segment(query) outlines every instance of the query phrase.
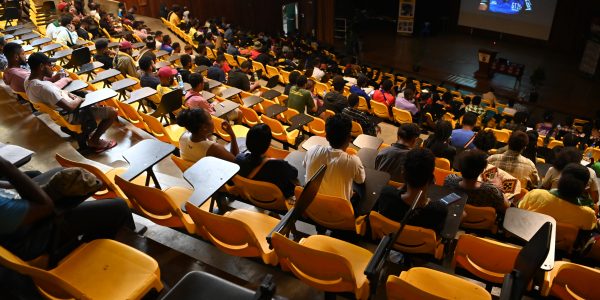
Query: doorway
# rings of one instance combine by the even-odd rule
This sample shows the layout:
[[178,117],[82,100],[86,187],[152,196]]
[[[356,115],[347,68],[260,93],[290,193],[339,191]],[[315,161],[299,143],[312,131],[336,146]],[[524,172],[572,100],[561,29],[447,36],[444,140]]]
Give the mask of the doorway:
[[282,6],[283,28],[284,33],[288,36],[295,34],[298,30],[299,26],[298,15],[298,2],[290,3]]

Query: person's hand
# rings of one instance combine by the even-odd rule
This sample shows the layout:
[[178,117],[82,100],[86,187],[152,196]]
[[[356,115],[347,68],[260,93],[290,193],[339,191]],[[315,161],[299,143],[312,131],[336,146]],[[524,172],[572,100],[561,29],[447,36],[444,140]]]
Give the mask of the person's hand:
[[376,135],[382,134],[381,133],[381,127],[378,125],[375,126],[376,131]]
[[66,83],[67,84],[71,83],[71,82],[74,80],[69,77],[65,77],[64,80]]
[[221,127],[225,132],[231,136],[235,136],[234,132],[231,126],[228,121],[225,121],[221,123]]

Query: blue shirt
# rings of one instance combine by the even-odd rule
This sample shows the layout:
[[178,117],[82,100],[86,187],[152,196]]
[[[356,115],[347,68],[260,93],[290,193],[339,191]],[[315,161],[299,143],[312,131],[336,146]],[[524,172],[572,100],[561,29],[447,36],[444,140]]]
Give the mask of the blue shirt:
[[162,44],[160,48],[160,50],[162,50],[168,52],[168,54],[171,54],[173,52],[173,48],[169,45]]
[[[474,132],[470,130],[466,130],[461,128],[462,129],[457,129],[453,130],[451,135],[450,140],[451,145],[456,147],[459,148],[464,148],[464,145],[472,138],[475,133]],[[471,149],[474,148],[474,144],[472,142],[467,149]]]
[[370,100],[370,98],[365,91],[356,85],[354,85],[349,88],[350,93],[356,94],[365,98],[368,104]]
[[29,208],[29,204],[27,201],[20,199],[16,199],[9,194],[7,190],[0,190],[0,235],[5,235],[14,233],[20,226],[27,213]]
[[212,65],[207,71],[207,77],[211,79],[216,80],[223,83],[227,80],[226,79],[225,72],[217,65]]

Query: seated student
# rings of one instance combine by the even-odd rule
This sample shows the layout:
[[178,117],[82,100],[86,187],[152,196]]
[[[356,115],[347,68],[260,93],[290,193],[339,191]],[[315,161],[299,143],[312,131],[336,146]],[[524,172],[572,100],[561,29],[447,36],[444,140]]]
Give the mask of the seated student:
[[375,159],[375,169],[389,173],[391,176],[391,180],[398,182],[404,182],[404,164],[408,151],[414,147],[420,134],[420,130],[417,124],[411,123],[406,123],[398,126],[397,137],[397,142],[392,144],[388,147],[380,150]]
[[[27,67],[27,61],[22,46],[16,43],[10,42],[4,46],[3,52],[7,59],[8,63],[7,69],[4,69],[3,76],[4,83],[10,86],[13,91],[18,92],[25,92],[24,81],[30,76],[31,72]],[[43,79],[54,83],[59,89],[63,88],[73,80],[68,77],[63,78],[58,72],[53,76],[45,78]]]
[[[463,117],[462,122],[462,128],[458,129],[454,129],[450,137],[450,141],[451,145],[457,148],[464,148],[469,141],[476,134],[473,130],[477,122],[477,114],[471,112],[467,112]],[[467,148],[471,149],[475,146],[471,143]]]
[[178,68],[177,70],[182,77],[183,82],[189,83],[189,77],[192,72],[191,70],[192,68],[192,60],[189,54],[184,54],[180,56],[180,60],[182,67],[183,68]]
[[252,65],[250,61],[245,61],[241,63],[240,68],[235,68],[230,71],[228,76],[227,85],[249,92],[253,92],[260,87],[260,83],[257,81],[251,84],[248,75],[251,75],[253,73],[252,69]]
[[[41,53],[37,52],[30,55],[28,59],[28,63],[31,69],[31,74],[24,84],[28,98],[33,102],[40,102],[49,105],[50,107],[62,109],[67,112],[72,116],[75,111],[77,111],[83,99],[77,96],[62,90],[54,84],[43,79],[52,76],[52,64],[56,61]],[[107,150],[114,147],[117,143],[112,140],[104,140],[100,138],[117,118],[117,113],[114,108],[106,106],[95,106],[95,105],[79,111],[79,118],[71,121],[79,121],[84,118],[93,120],[99,123],[87,141],[87,146],[99,152]]]
[[181,54],[181,44],[179,42],[175,42],[172,44],[172,48],[173,50],[171,54]]
[[160,50],[166,51],[169,55],[171,55],[173,51],[171,44],[172,41],[170,36],[168,35],[164,35],[162,38],[162,43],[159,49]]
[[220,144],[212,140],[214,129],[214,125],[211,116],[204,109],[185,109],[180,112],[177,117],[177,125],[185,127],[187,131],[181,136],[179,141],[180,145],[180,156],[185,160],[195,162],[207,156],[211,156],[232,162],[234,162],[236,156],[239,152],[239,150],[235,134],[228,122],[226,121],[221,124],[222,129],[232,137],[230,151],[228,151]]
[[224,83],[226,82],[226,74],[223,70],[223,67],[226,62],[224,55],[218,55],[214,63],[211,65],[207,71],[207,77],[213,80],[215,80]]
[[[214,105],[218,105],[218,100],[215,100],[216,102],[209,103],[202,95],[202,91],[205,85],[203,76],[199,73],[193,73],[190,77],[190,82],[191,88],[184,97],[184,101],[185,105],[189,108],[198,108],[203,109],[209,113],[209,114],[214,115],[215,113]],[[228,121],[233,121],[240,124],[242,117],[242,112],[237,108],[220,117]]]
[[[582,153],[577,149],[572,147],[568,147],[562,149],[557,155],[552,165],[544,176],[543,180],[540,186],[541,189],[556,189],[561,176],[561,172],[564,168],[564,167],[570,163],[580,163],[583,157]],[[599,198],[598,185],[595,171],[590,168],[587,168],[590,174],[590,178],[585,189],[585,193],[594,203],[598,203]]]
[[549,111],[548,111],[544,113],[543,117],[543,121],[539,123],[537,123],[535,128],[539,135],[545,137],[549,135],[551,136],[549,137],[554,137],[555,131],[553,130],[554,128],[554,122],[553,124],[554,118],[553,113]]
[[327,165],[327,169],[320,187],[319,193],[327,195],[339,197],[352,201],[353,205],[356,210],[358,199],[354,201],[353,192],[353,182],[360,184],[364,183],[365,179],[365,170],[358,156],[347,154],[345,150],[349,145],[351,138],[351,121],[347,117],[337,114],[327,119],[326,124],[326,138],[331,146],[324,146],[318,145],[313,147],[308,150],[304,161],[306,168],[306,178],[308,179],[312,177],[322,165]]
[[585,188],[589,181],[590,174],[587,168],[577,163],[571,163],[563,168],[558,184],[557,189],[553,189],[549,191],[541,189],[536,189],[529,191],[518,204],[519,208],[541,213],[546,214],[554,218],[557,222],[569,224],[573,225],[583,230],[590,230],[596,228],[597,222],[593,203],[585,194]]
[[348,97],[348,107],[343,108],[342,114],[348,117],[352,120],[360,124],[362,128],[364,134],[372,135],[373,136],[377,136],[377,132],[381,131],[380,127],[374,122],[369,114],[365,112],[358,110],[357,107],[359,103],[359,96],[356,94],[350,94]]
[[199,54],[194,58],[194,63],[197,67],[202,66],[211,67],[212,65],[212,63],[210,59],[206,57],[206,51],[207,51],[205,47],[200,47],[198,50]]
[[113,68],[113,56],[114,58],[115,54],[113,51],[108,48],[109,40],[105,38],[101,38],[95,41],[96,53],[94,56],[94,60],[100,62],[104,64],[103,68],[108,69]]
[[143,57],[151,54],[154,55],[155,60],[155,56],[154,52],[156,49],[156,42],[153,36],[149,36],[143,41],[145,42],[145,46],[141,49],[140,48],[139,53],[137,58],[138,62]]
[[284,87],[284,91],[283,94],[285,95],[289,95],[289,93],[292,87],[296,85],[297,81],[297,80],[301,74],[301,73],[295,70],[293,71],[291,71],[289,75],[289,83]]
[[246,144],[248,151],[237,155],[235,161],[240,167],[239,175],[255,180],[269,182],[275,184],[281,191],[286,199],[294,196],[294,192],[295,186],[300,184],[297,179],[298,171],[295,167],[291,166],[287,161],[279,159],[270,159],[264,155],[269,148],[272,136],[270,128],[264,124],[258,124],[250,129],[246,137]]
[[448,121],[442,120],[438,120],[434,127],[434,134],[430,135],[424,143],[424,147],[429,149],[433,152],[436,157],[445,158],[449,160],[452,166],[454,159],[457,152],[456,148],[450,144],[449,140],[452,133],[452,124]]
[[154,62],[150,56],[144,56],[139,60],[140,74],[140,83],[141,87],[149,87],[154,89],[160,84],[160,80],[157,75],[155,75],[154,71],[155,67]]
[[447,212],[447,208],[445,204],[440,201],[429,201],[427,194],[427,187],[432,183],[434,176],[435,158],[429,149],[418,148],[408,151],[404,164],[405,185],[401,188],[397,189],[391,186],[385,186],[382,190],[374,209],[386,217],[399,223],[408,211],[421,190],[423,192],[411,217],[408,221],[408,225],[423,227],[434,230],[438,235],[443,228]]
[[135,60],[131,56],[133,52],[132,44],[128,41],[122,41],[119,45],[119,52],[115,56],[113,60],[113,67],[118,70],[124,75],[127,75],[133,77],[138,78],[139,75],[136,68]]
[[367,93],[364,89],[366,88],[368,83],[368,79],[365,75],[361,73],[362,74],[358,74],[357,79],[357,83],[354,85],[350,87],[350,93],[356,94],[365,98],[368,107],[370,110],[370,99],[371,99]]
[[494,185],[490,183],[478,181],[478,178],[485,169],[487,165],[487,155],[485,152],[475,149],[462,152],[459,156],[457,165],[463,177],[455,174],[448,175],[444,182],[444,186],[465,192],[468,196],[467,203],[471,205],[483,207],[493,207],[497,213],[503,214],[506,209],[511,204],[504,199],[503,193]]
[[417,106],[414,98],[415,96],[415,92],[416,91],[411,88],[407,88],[402,92],[404,93],[398,94],[398,95],[395,101],[395,107],[404,110],[408,111],[414,116],[419,112],[419,108]]
[[172,91],[178,87],[178,84],[174,78],[178,71],[168,66],[164,67],[160,68],[157,74],[160,81],[160,84],[156,86],[157,95],[159,99],[162,99],[162,96]]
[[372,95],[371,96],[372,100],[386,104],[386,106],[391,107],[394,105],[395,101],[395,97],[391,94],[393,85],[392,81],[388,79],[385,79],[382,84],[380,88],[380,89],[374,91]]
[[[94,175],[80,168],[56,169],[38,177],[45,177],[43,182],[36,182],[24,174],[11,163],[0,156],[0,173],[6,176],[9,182],[0,181],[0,245],[24,260],[31,260],[43,254],[66,255],[59,250],[70,250],[72,242],[77,244],[100,238],[113,238],[120,229],[124,227],[135,229],[130,209],[122,199],[104,199],[100,201],[86,201],[73,208],[69,208],[67,213],[63,214],[63,221],[54,223],[53,219],[58,206],[60,210],[67,209],[61,207],[63,201],[67,198],[85,197],[101,188],[101,184]],[[60,232],[61,239],[53,246],[50,240]],[[51,257],[53,261],[62,257]]]
[[194,61],[195,58],[193,45],[189,44],[186,44],[184,47],[184,54],[186,54],[190,56],[192,61]]
[[300,113],[304,113],[306,111],[307,113],[316,112],[316,106],[314,101],[311,95],[310,91],[306,90],[307,81],[307,77],[304,75],[300,75],[297,80],[296,85],[291,88],[287,101],[287,107],[292,108],[296,110]]
[[333,78],[332,83],[333,89],[324,95],[323,100],[324,104],[323,105],[324,109],[332,110],[337,114],[341,113],[347,106],[348,108],[348,103],[347,99],[343,94],[345,82],[342,76],[337,75]]
[[471,112],[479,116],[485,114],[485,109],[480,105],[481,103],[481,97],[479,96],[474,96],[470,104],[466,105],[465,107],[465,111],[466,113]]
[[508,150],[504,153],[491,155],[488,159],[489,163],[507,172],[522,182],[527,182],[527,187],[537,187],[539,179],[537,170],[534,163],[529,159],[525,157],[521,154],[529,142],[529,139],[526,133],[520,131],[516,131],[511,134],[508,143]]
[[55,40],[59,43],[71,47],[75,45],[78,38],[75,28],[72,24],[73,16],[69,14],[65,14],[60,19],[60,26],[56,30],[56,34]]

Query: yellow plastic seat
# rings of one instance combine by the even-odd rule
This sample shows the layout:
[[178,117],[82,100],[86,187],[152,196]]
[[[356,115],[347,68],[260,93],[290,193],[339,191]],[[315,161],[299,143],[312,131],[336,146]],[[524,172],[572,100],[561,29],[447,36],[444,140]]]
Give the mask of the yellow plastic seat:
[[283,84],[283,80],[277,68],[272,66],[267,65],[265,66],[266,70],[266,73],[268,78],[277,77],[279,82]]
[[278,224],[279,220],[268,215],[257,212],[240,209],[233,210],[226,213],[222,216],[205,211],[188,202],[185,208],[196,225],[198,234],[209,240],[218,248],[222,251],[228,254],[241,257],[262,257],[264,264],[277,265],[278,261],[275,251],[270,248],[266,238],[276,225]]
[[[222,119],[211,115],[213,123],[215,132],[215,134],[218,136],[222,139],[228,142],[231,142],[231,136],[226,132],[222,129],[221,124],[225,121]],[[231,125],[232,130],[233,130],[236,137],[246,137],[247,134],[249,130],[247,127],[240,125]]]
[[195,162],[186,160],[176,155],[172,154],[171,153],[171,158],[172,160],[175,164],[181,171],[182,172],[184,172],[189,168],[194,165]]
[[371,105],[372,113],[378,117],[388,120],[392,120],[392,118],[390,115],[388,107],[383,103],[373,100],[370,101]]
[[277,140],[283,143],[288,145],[295,146],[296,144],[296,140],[299,134],[299,130],[294,130],[290,132],[286,131],[287,126],[282,125],[280,122],[272,118],[270,118],[265,115],[260,116],[261,121],[269,126],[272,132],[272,136]]
[[315,80],[314,90],[315,94],[321,98],[323,98],[326,93],[330,91],[329,86],[328,88],[327,84],[316,81]]
[[504,276],[513,270],[515,262],[521,248],[492,240],[478,237],[468,234],[460,235],[454,254],[452,264],[452,268],[459,267],[466,270],[477,277],[492,283],[503,284]]
[[250,202],[255,206],[269,210],[287,211],[286,200],[280,189],[275,185],[269,182],[259,181],[250,179],[237,175],[232,178],[235,186],[235,190],[239,193],[241,197]]
[[265,155],[270,158],[283,159],[285,159],[290,153],[290,151],[273,147],[274,146],[270,146]]
[[119,101],[115,101],[119,108],[119,112],[123,114],[121,115],[125,118],[136,127],[146,131],[150,130],[146,124],[144,120],[135,108],[129,104]]
[[281,122],[284,123],[291,124],[291,118],[299,114],[300,113],[296,110],[292,108],[289,108],[280,114],[278,116]]
[[508,130],[503,130],[505,129],[500,130],[494,129],[489,129],[487,130],[491,130],[496,138],[497,141],[504,144],[508,143],[509,138],[512,133],[512,131]]
[[[443,256],[444,246],[438,239],[434,230],[415,226],[406,225],[400,237],[394,242],[394,248],[404,253],[423,254],[432,254],[436,259],[440,260]],[[371,211],[369,217],[369,221],[371,225],[371,236],[376,239],[380,239],[389,234],[397,231],[400,227],[400,223],[394,221],[389,219],[377,212]]]
[[[316,223],[324,227],[329,229],[346,230],[355,232],[358,234],[363,235],[366,228],[365,220],[365,216],[360,216],[355,218],[353,208],[349,200],[333,196],[325,195],[318,193],[315,197],[313,201],[308,207],[305,212],[308,217]],[[298,186],[295,189],[295,195],[298,200],[304,188]]]
[[570,254],[571,254],[579,233],[579,228],[573,225],[565,223],[561,223],[557,222],[556,227],[556,249],[562,250]]
[[314,117],[312,121],[305,126],[305,130],[314,135],[325,137],[325,122],[322,118]]
[[281,76],[282,82],[284,84],[288,84],[289,82],[289,76],[291,72],[283,70],[284,69],[279,69],[279,72]]
[[386,287],[387,299],[392,300],[432,300],[455,299],[471,299],[475,300],[482,299],[492,299],[491,295],[482,287],[466,280],[446,273],[423,267],[413,267],[407,271],[403,271],[399,276],[390,275],[387,280]]
[[492,207],[480,207],[467,204],[464,209],[466,215],[461,221],[461,227],[471,229],[484,230],[488,230],[493,233],[496,233],[498,228],[496,222],[496,216],[497,218],[496,210]]
[[185,128],[175,124],[173,125],[164,126],[159,120],[152,116],[142,113],[138,113],[142,118],[148,127],[150,133],[154,136],[159,140],[173,145],[179,148],[179,140],[181,136],[186,132]]
[[[352,121],[352,126],[351,133],[352,137],[356,137],[362,134],[363,134],[363,130],[361,124],[355,121]],[[323,136],[325,136],[324,134]]]
[[239,65],[241,65],[243,62],[248,60],[249,59],[243,56],[239,55],[236,57]]
[[50,117],[53,122],[62,127],[65,127],[71,131],[77,133],[82,133],[81,125],[76,124],[72,124],[68,122],[65,118],[56,111],[49,106],[43,103],[35,102],[31,102],[34,108],[42,113],[46,114]]
[[127,196],[135,209],[142,215],[157,224],[168,227],[185,229],[188,233],[192,234],[196,232],[195,226],[188,214],[184,213],[181,209],[183,205],[189,198],[192,195],[193,191],[186,188],[178,187],[171,187],[163,191],[155,188],[136,184],[127,181],[119,176],[115,176],[115,182]]
[[[119,187],[115,183],[115,176],[123,174],[128,170],[125,168],[112,168],[105,173],[96,167],[92,165],[80,162],[75,162],[64,157],[57,153],[54,157],[60,165],[67,168],[74,167],[85,169],[91,173],[99,180],[103,182],[105,189],[97,192],[92,196],[96,199],[106,199],[119,198],[123,199],[128,203],[129,207],[133,206],[127,197]],[[147,176],[143,174],[133,180],[134,183],[139,184],[144,184]]]
[[323,111],[320,116],[322,119],[326,121],[328,118],[336,114],[335,113],[335,112],[331,110],[326,109],[328,110]]
[[232,67],[238,67],[238,64],[233,55],[232,55],[228,53],[223,53],[228,64]]
[[550,295],[562,299],[576,300],[587,299],[599,299],[598,289],[596,285],[600,280],[600,271],[592,268],[577,264],[564,261],[556,261],[553,270],[547,273],[542,290],[542,295],[546,296]]
[[160,270],[157,262],[149,256],[131,247],[113,240],[103,239],[98,239],[80,246],[63,259],[54,269],[46,270],[34,267],[23,261],[4,248],[0,246],[0,264],[15,271],[32,278],[41,294],[47,299],[140,299],[152,289],[160,292],[163,287],[160,278]]
[[583,155],[584,157],[588,157],[591,155],[594,159],[595,162],[600,161],[600,148],[597,148],[589,147],[587,148],[586,148]]
[[357,299],[367,299],[369,295],[369,282],[363,272],[372,256],[370,251],[350,243],[323,235],[314,235],[301,239],[298,244],[278,233],[274,233],[272,237],[272,244],[284,270],[289,270],[303,282],[317,289],[329,292],[352,292]]
[[436,185],[443,186],[445,178],[449,175],[454,174],[460,174],[460,173],[435,167],[434,171],[435,183]]
[[399,124],[410,123],[412,123],[412,116],[410,112],[409,111],[393,107],[392,110],[394,121]]
[[261,123],[261,121],[257,113],[253,109],[242,106],[239,107],[242,113],[242,123],[247,125],[248,127],[252,127],[256,125]]
[[449,171],[451,171],[451,165],[449,160],[445,158],[437,157],[435,159],[435,167],[438,168]]
[[370,110],[366,100],[363,96],[359,96],[359,102],[356,108],[361,111],[366,112],[370,112]]
[[558,140],[554,140],[550,141],[547,147],[548,149],[552,149],[556,147],[564,147],[564,145],[562,141]]

